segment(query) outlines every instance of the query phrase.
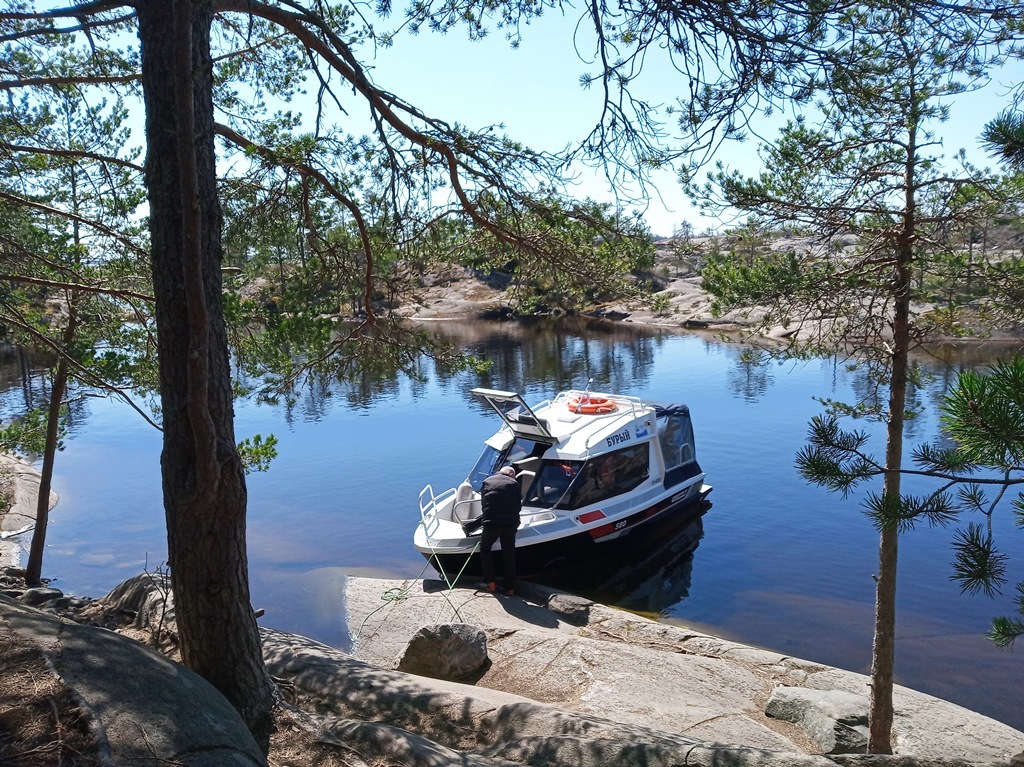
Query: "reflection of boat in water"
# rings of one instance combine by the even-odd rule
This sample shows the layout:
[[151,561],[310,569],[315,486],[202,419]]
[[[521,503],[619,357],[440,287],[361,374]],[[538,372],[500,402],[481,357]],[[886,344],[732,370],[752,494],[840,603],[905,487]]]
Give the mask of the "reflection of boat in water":
[[689,409],[685,405],[647,403],[635,397],[568,390],[532,408],[516,393],[476,388],[472,393],[488,402],[503,420],[503,427],[485,442],[484,452],[464,482],[436,496],[430,484],[420,494],[421,519],[414,535],[414,545],[447,579],[479,574],[480,486],[485,478],[504,466],[514,466],[524,500],[516,546],[517,567],[522,576],[538,575],[604,557],[613,543],[638,536],[661,520],[696,516],[711,489],[696,459]]
[[[613,551],[601,559],[599,567],[586,570],[571,569],[537,577],[539,582],[606,604],[641,613],[662,614],[689,595],[694,554],[704,533],[702,516],[673,517],[657,524],[642,538],[626,539]],[[650,545],[653,538],[657,545]]]

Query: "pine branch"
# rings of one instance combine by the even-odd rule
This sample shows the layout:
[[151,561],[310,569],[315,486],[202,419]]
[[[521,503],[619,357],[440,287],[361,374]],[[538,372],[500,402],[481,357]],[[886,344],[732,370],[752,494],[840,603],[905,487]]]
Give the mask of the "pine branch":
[[1002,586],[1005,582],[1007,555],[998,552],[990,534],[979,524],[971,523],[966,530],[958,530],[953,543],[955,554],[953,566],[954,572],[949,578],[959,582],[962,592],[973,594],[982,593],[992,597],[999,593]]

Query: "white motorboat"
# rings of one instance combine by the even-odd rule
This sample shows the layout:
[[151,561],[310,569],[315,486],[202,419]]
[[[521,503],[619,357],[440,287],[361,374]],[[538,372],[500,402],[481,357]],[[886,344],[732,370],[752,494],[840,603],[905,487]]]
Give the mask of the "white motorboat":
[[480,486],[484,479],[506,465],[514,466],[524,500],[516,542],[517,570],[521,576],[539,575],[591,560],[611,549],[613,543],[655,527],[652,522],[674,516],[702,514],[710,488],[696,459],[690,412],[686,405],[644,402],[638,397],[569,390],[530,408],[518,393],[479,388],[471,392],[487,402],[503,420],[503,426],[485,442],[485,449],[464,482],[437,494],[429,484],[419,493],[420,519],[414,534],[414,545],[449,583],[461,576],[480,575]]

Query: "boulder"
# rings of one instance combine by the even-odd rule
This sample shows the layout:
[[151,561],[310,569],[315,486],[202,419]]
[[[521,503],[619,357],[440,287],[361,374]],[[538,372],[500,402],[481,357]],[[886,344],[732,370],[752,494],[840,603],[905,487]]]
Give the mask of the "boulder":
[[571,594],[561,593],[553,593],[546,600],[546,608],[554,613],[567,622],[574,625],[586,625],[589,619],[592,602],[586,599]]
[[[588,315],[601,318],[613,320],[623,320],[631,316],[631,312],[627,310],[624,306],[616,305],[617,306],[601,307],[587,313]],[[663,287],[655,287],[654,290],[659,290]]]
[[166,631],[174,634],[177,630],[173,596],[168,575],[164,573],[151,573],[147,572],[135,576],[121,583],[105,596],[97,601],[97,607],[132,617],[132,625],[136,628],[148,629],[158,634]]
[[776,687],[764,709],[767,716],[796,724],[801,727],[825,754],[866,753],[868,733],[868,714],[869,702],[866,696],[841,690],[822,690],[797,687]]
[[45,655],[52,672],[75,697],[98,742],[103,765],[180,765],[184,767],[264,767],[267,763],[240,716],[223,695],[197,674],[135,641],[114,632],[71,622],[0,596],[0,635],[18,635]]
[[37,607],[54,600],[57,600],[64,596],[62,591],[56,588],[42,587],[34,587],[26,590],[19,596],[19,601],[31,607]]
[[413,636],[397,661],[397,670],[438,679],[453,680],[462,679],[482,669],[488,661],[486,635],[479,627],[463,623],[424,625]]

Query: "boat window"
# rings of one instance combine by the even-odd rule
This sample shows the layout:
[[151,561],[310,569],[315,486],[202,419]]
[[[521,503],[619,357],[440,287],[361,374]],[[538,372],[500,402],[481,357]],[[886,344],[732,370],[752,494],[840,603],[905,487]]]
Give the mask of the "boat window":
[[624,449],[594,457],[585,463],[571,497],[571,508],[578,508],[596,503],[632,490],[649,477],[649,442],[644,442]]
[[574,509],[593,504],[632,490],[649,477],[649,443],[645,442],[625,449],[595,457],[587,461],[544,460],[526,500],[527,504],[532,506]]
[[536,455],[542,454],[546,448],[546,446],[527,439],[517,438],[504,458],[503,465],[519,463]]
[[568,508],[567,504],[571,485],[583,466],[583,462],[577,461],[544,460],[541,465],[525,501],[528,505],[548,508],[553,507]]
[[664,461],[666,473],[673,469],[695,460],[692,426],[688,415],[676,414],[669,414],[664,417],[658,417],[659,440]]

